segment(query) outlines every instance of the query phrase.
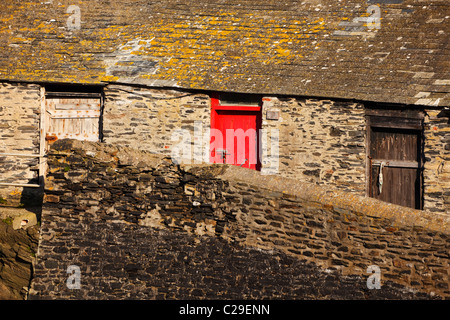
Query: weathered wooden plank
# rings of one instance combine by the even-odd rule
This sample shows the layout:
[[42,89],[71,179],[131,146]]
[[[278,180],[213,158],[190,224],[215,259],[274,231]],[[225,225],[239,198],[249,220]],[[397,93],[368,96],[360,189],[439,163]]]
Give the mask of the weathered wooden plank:
[[101,93],[78,92],[48,92],[50,91],[46,92],[46,97],[49,98],[55,97],[59,98],[63,97],[78,98],[101,98]]
[[401,118],[406,119],[404,118],[413,119],[422,119],[424,118],[424,114],[423,112],[418,110],[402,109],[382,109],[376,108],[376,109],[368,107],[367,109],[366,107],[365,114],[368,116],[376,116],[392,118]]
[[49,113],[51,118],[53,119],[74,118],[99,118],[100,116],[100,110],[50,110],[46,111]]
[[76,98],[50,98],[46,100],[47,110],[100,110],[101,104],[101,99]]
[[45,87],[41,86],[40,93],[40,126],[39,147],[39,151],[41,156],[39,159],[39,173],[38,171],[39,178],[39,184],[44,186],[44,182],[47,170],[47,162],[42,157],[45,153],[47,144],[45,139],[46,135],[46,130],[48,119],[47,121],[46,107],[45,94],[46,92]]
[[81,98],[75,95],[72,97],[61,97],[55,95],[46,100],[47,130],[47,136],[57,139],[62,139],[66,138],[93,141],[98,141],[99,137],[99,127],[101,103],[101,99],[97,98],[93,98],[89,95],[86,95],[87,98]]
[[37,154],[24,154],[8,153],[0,153],[0,157],[2,156],[6,156],[23,157],[35,157],[35,158],[39,157],[43,157],[43,155]]
[[[370,127],[369,137],[370,173],[369,179],[370,183],[369,195],[380,200],[417,209],[421,209],[421,186],[420,169],[421,165],[420,154],[420,131],[402,128],[399,128],[399,123],[409,123],[405,119],[393,118],[391,124],[394,125],[395,120],[399,120],[396,127]],[[372,116],[368,119],[381,118],[376,116]]]
[[422,119],[402,118],[391,117],[379,116],[370,116],[368,122],[371,127],[387,128],[400,129],[404,129],[421,130],[423,126],[422,123]]
[[372,173],[374,178],[372,181],[372,197],[383,201],[413,208],[418,208],[420,204],[419,188],[417,181],[418,170],[414,168],[400,168],[384,167],[382,173],[383,182],[380,193],[380,167],[372,167]]
[[54,103],[56,111],[57,110],[100,110],[100,99],[52,99]]
[[375,159],[373,160],[372,161],[372,165],[375,166],[380,166],[383,162],[383,166],[388,167],[392,167],[411,168],[419,168],[419,163],[416,161],[409,161],[403,160],[405,161],[397,160],[388,160],[384,159],[384,160],[379,159]]
[[38,188],[42,186],[38,184],[26,184],[10,183],[0,183],[0,186],[10,186],[19,187],[23,187]]

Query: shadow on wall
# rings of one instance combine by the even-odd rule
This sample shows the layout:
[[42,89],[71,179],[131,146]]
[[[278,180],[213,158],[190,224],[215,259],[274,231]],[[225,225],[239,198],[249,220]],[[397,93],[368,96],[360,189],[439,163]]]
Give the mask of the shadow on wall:
[[450,109],[444,109],[446,110],[442,110],[437,116],[439,118],[447,118],[447,123],[450,124]]
[[[397,286],[395,295],[385,291],[373,292],[380,298],[412,298],[409,292],[414,292],[414,298],[448,297],[447,268],[448,216],[389,204],[373,198],[369,198],[284,177],[262,175],[256,171],[229,165],[176,165],[167,157],[129,148],[119,148],[110,144],[82,142],[75,140],[60,140],[55,143],[48,159],[49,171],[46,181],[41,248],[37,261],[30,297],[34,299],[51,298],[185,298],[203,297],[240,299],[285,298],[366,298],[368,267],[376,266],[383,277],[383,289],[390,280]],[[68,264],[78,266],[83,275],[83,282],[91,286],[75,292],[66,286]],[[300,266],[299,261],[312,263],[325,273],[316,281],[309,275],[318,273]],[[342,286],[342,277],[336,275],[333,282],[329,270],[353,277],[348,286]],[[357,281],[362,290],[353,291]]]
[[[0,219],[5,222],[9,222],[15,230],[18,229],[25,229],[40,223],[41,219],[43,202],[44,189],[42,186],[38,188],[34,187],[24,187],[20,193],[16,191],[9,194],[12,197],[6,197],[6,199],[0,196]],[[32,184],[36,184],[36,179],[32,179],[27,183]]]
[[[37,220],[40,221],[43,201],[44,191],[44,186],[38,188],[32,187],[24,187],[20,197],[19,206],[24,208],[33,213],[36,214]],[[36,178],[27,182],[30,184],[37,184]]]
[[[34,187],[23,187],[22,191],[16,190],[12,192],[7,191],[3,193],[3,194],[0,198],[0,205],[11,207],[41,207],[43,202],[44,187],[42,186],[38,188]],[[28,181],[28,184],[37,184],[36,179],[32,179]]]

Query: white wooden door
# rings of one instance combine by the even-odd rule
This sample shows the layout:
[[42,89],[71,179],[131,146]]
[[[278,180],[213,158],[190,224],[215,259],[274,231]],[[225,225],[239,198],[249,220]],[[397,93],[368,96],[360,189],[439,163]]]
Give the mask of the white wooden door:
[[57,97],[46,97],[46,139],[49,143],[61,139],[73,139],[89,141],[99,141],[99,128],[101,101],[100,98],[89,98],[67,97],[63,98]]

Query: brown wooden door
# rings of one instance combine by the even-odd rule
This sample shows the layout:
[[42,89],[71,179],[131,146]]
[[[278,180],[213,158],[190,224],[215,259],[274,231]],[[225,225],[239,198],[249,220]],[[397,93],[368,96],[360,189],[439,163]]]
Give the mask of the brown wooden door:
[[369,194],[370,196],[387,202],[417,209],[421,209],[421,139],[421,131],[419,130],[386,128],[382,127],[370,127],[369,157],[370,161],[370,186]]

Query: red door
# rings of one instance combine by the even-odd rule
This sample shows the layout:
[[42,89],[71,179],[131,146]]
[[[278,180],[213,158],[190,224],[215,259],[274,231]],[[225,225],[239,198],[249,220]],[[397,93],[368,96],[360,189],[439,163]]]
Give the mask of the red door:
[[212,105],[211,124],[210,161],[213,163],[225,163],[252,169],[256,170],[260,170],[259,143],[259,130],[261,126],[261,106],[247,106],[231,105],[221,106],[219,98],[212,98]]

